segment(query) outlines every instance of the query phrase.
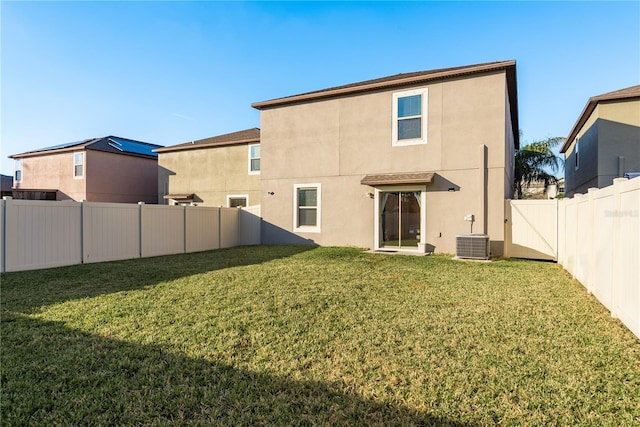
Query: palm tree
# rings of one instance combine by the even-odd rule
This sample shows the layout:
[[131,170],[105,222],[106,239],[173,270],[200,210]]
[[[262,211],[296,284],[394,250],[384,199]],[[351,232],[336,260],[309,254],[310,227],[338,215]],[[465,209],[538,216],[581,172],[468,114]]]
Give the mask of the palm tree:
[[553,153],[552,149],[566,140],[562,137],[553,137],[540,141],[535,141],[521,147],[515,154],[515,187],[518,199],[522,199],[523,193],[523,188],[528,186],[535,182],[544,182],[545,189],[551,184],[557,183],[558,179],[555,175],[565,165],[562,158]]

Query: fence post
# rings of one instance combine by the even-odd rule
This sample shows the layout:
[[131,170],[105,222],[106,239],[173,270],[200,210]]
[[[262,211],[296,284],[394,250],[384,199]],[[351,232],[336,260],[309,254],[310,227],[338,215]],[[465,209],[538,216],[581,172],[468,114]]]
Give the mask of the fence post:
[[575,207],[575,217],[574,221],[575,227],[573,246],[574,253],[572,270],[571,272],[574,279],[578,279],[578,271],[579,265],[578,260],[579,236],[579,226],[578,222],[579,218],[579,204],[580,198],[583,194],[575,193],[573,199]]
[[219,249],[223,246],[221,245],[222,239],[222,206],[219,206],[218,209],[218,247]]
[[556,196],[554,200],[555,204],[556,228],[555,235],[555,254],[554,252],[556,264],[557,263],[559,262],[559,249],[560,245],[559,230],[559,201]]
[[0,242],[2,246],[2,258],[0,261],[0,272],[5,272],[6,258],[6,238],[7,240],[6,233],[6,222],[7,204],[11,202],[12,198],[11,196],[4,196],[2,202],[2,224],[0,224],[2,228],[2,242]]
[[619,243],[621,239],[620,220],[620,211],[621,205],[620,184],[628,180],[625,178],[616,178],[613,180],[614,192],[614,203],[613,222],[612,257],[611,297],[611,309],[610,309],[612,318],[619,318],[620,282],[620,274],[619,269],[625,266],[620,265],[619,252]]
[[588,244],[588,259],[586,285],[589,294],[593,294],[594,287],[595,256],[596,249],[594,243],[594,237],[596,224],[595,223],[595,202],[594,204],[595,193],[599,190],[596,188],[589,188],[587,193],[588,199],[588,227],[586,231],[588,232],[587,240]]
[[505,213],[504,236],[504,252],[503,254],[504,258],[510,258],[512,239],[512,232],[511,209],[511,199],[505,199]]
[[80,263],[83,264],[85,263],[85,211],[85,206],[86,200],[81,200],[80,205],[80,250],[81,258]]
[[143,254],[143,213],[142,211],[145,204],[145,202],[138,202],[139,210],[139,258],[142,258]]

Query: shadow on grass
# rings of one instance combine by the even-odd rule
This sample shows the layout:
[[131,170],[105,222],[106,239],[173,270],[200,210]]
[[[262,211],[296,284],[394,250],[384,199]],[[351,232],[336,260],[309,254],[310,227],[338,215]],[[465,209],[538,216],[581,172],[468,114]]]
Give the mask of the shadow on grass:
[[3,317],[5,310],[28,313],[39,307],[75,299],[86,298],[121,291],[135,290],[184,277],[233,267],[265,263],[273,260],[285,258],[315,249],[312,245],[301,246],[248,246],[202,252],[147,258],[87,264],[32,271],[2,273],[0,282],[2,297]]
[[182,425],[186,424],[235,426],[244,425],[427,425],[460,427],[471,425],[429,415],[398,404],[370,400],[348,390],[345,385],[280,377],[264,372],[253,372],[245,368],[244,348],[238,347],[235,366],[166,352],[159,346],[129,343],[72,330],[56,322],[35,320],[19,315],[2,322],[2,389],[1,404],[3,425]]

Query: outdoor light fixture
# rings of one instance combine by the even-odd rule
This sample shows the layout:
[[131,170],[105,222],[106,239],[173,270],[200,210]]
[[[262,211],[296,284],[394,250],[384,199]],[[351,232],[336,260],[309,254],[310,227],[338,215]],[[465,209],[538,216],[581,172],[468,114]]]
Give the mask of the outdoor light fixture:
[[268,192],[266,193],[272,196],[276,194],[273,192]]

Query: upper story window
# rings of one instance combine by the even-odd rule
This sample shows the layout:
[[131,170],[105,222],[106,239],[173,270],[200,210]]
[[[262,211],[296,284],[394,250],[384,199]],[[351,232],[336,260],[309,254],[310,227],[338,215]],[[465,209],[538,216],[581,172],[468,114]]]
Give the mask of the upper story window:
[[427,130],[428,88],[393,93],[393,103],[392,144],[395,146],[423,144],[427,143]]
[[74,178],[80,178],[84,177],[84,152],[77,152],[73,154],[74,162]]
[[247,147],[249,147],[249,174],[260,174],[260,144],[251,144]]
[[321,232],[321,184],[294,184],[294,210],[293,214],[294,218],[294,231],[301,232]]
[[579,166],[579,139],[576,139],[575,150],[575,156],[574,154],[575,160],[575,170],[578,170]]
[[15,182],[20,182],[22,179],[22,159],[16,159],[15,162],[15,172],[14,176]]

